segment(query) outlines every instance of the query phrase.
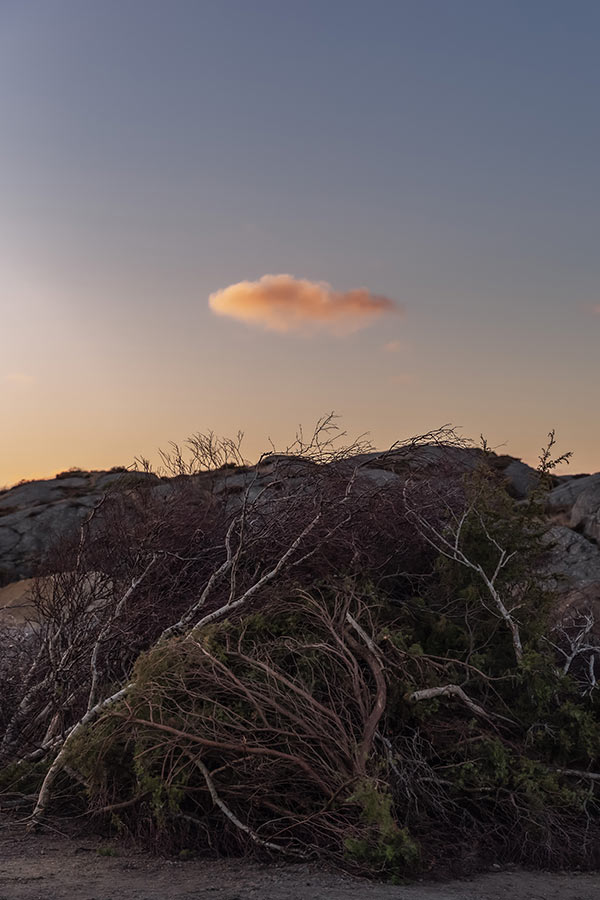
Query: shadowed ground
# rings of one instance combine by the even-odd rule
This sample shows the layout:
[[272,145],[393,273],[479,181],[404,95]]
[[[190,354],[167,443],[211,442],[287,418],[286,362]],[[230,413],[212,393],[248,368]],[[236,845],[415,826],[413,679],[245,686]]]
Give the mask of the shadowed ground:
[[590,900],[600,896],[600,874],[553,874],[505,869],[463,880],[434,884],[422,882],[407,886],[394,886],[353,879],[346,875],[324,871],[308,865],[267,865],[237,860],[193,860],[184,862],[161,859],[87,836],[71,839],[52,833],[29,835],[9,821],[0,819],[0,900],[185,900],[196,898],[215,900],[354,900],[504,900]]

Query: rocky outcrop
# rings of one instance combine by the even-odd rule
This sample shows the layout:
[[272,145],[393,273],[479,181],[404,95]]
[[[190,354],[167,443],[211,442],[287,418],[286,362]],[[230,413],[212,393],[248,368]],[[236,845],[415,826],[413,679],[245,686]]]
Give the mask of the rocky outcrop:
[[[60,537],[74,532],[106,494],[114,491],[125,492],[141,487],[149,491],[154,499],[167,502],[189,477],[231,511],[237,507],[245,496],[250,503],[258,499],[276,509],[278,498],[291,493],[302,494],[315,479],[305,477],[320,471],[330,473],[335,467],[344,478],[355,469],[355,489],[370,494],[384,490],[401,489],[407,477],[423,477],[443,480],[448,473],[468,472],[483,464],[495,469],[511,496],[523,500],[539,483],[538,472],[520,460],[507,455],[487,454],[478,448],[427,444],[418,446],[401,446],[384,453],[362,453],[349,459],[333,460],[321,467],[314,462],[294,456],[275,454],[265,457],[257,466],[229,466],[192,476],[161,478],[149,473],[123,470],[106,472],[68,472],[51,479],[20,484],[0,493],[0,584],[30,577],[37,569],[48,548]],[[547,509],[557,523],[549,538],[557,544],[553,556],[567,583],[585,585],[600,583],[600,478],[599,474],[584,476],[563,476],[553,479],[555,486],[548,494]]]
[[140,483],[151,485],[161,482],[156,476],[143,472],[126,472],[83,472],[54,479],[26,482],[0,493],[0,584],[28,577],[36,570],[40,560],[52,544],[63,536],[73,533],[106,493],[112,490],[127,490]]
[[596,584],[600,586],[600,546],[566,526],[556,525],[549,529],[546,536],[546,540],[550,549],[549,556],[545,569],[553,578],[552,587],[562,592],[590,586]]
[[539,473],[530,466],[515,458],[501,471],[506,481],[509,492],[512,496],[519,499],[523,499],[527,497],[529,493],[537,487],[539,483]]
[[576,502],[579,496],[591,487],[595,485],[600,485],[600,473],[592,475],[576,476],[571,478],[561,483],[549,492],[546,499],[546,505],[549,510],[555,510],[569,508]]
[[549,557],[544,567],[544,572],[548,577],[548,587],[557,593],[557,600],[551,615],[559,629],[565,625],[569,626],[591,615],[592,633],[600,639],[600,546],[566,526],[559,525],[550,529],[546,536],[550,549]]
[[576,529],[595,542],[600,544],[600,476],[597,480],[589,481],[584,490],[578,496],[572,508],[569,524],[571,528]]

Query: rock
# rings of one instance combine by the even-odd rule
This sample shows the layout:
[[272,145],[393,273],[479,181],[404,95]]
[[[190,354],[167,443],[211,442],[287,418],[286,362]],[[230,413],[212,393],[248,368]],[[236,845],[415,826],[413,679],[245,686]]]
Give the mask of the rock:
[[546,585],[559,594],[559,599],[552,612],[552,618],[556,623],[565,622],[582,613],[591,612],[598,624],[594,626],[594,634],[598,634],[600,623],[600,548],[580,534],[563,525],[556,525],[548,531],[546,538],[551,547],[548,559],[541,574],[546,576]]
[[105,491],[108,489],[116,488],[131,489],[138,486],[156,485],[160,483],[160,478],[153,473],[142,471],[127,471],[123,472],[114,472],[102,473],[95,478],[93,484],[95,491]]
[[571,528],[577,529],[590,539],[600,543],[600,476],[597,481],[591,481],[579,495],[572,509],[569,524]]
[[545,539],[550,548],[549,557],[542,572],[549,577],[549,586],[561,592],[577,589],[581,589],[596,584],[600,584],[600,547],[580,534],[563,525],[554,525],[547,533]]
[[165,501],[169,500],[174,495],[175,487],[171,482],[164,482],[155,485],[150,488],[151,496],[158,500]]
[[97,502],[97,497],[90,495],[78,498],[61,500],[54,503],[22,508],[0,518],[0,565],[4,579],[21,578],[31,575],[39,561],[55,540],[75,530]]
[[519,499],[525,499],[529,494],[539,483],[539,474],[537,470],[517,459],[513,459],[503,471],[503,474],[508,484],[508,490],[512,497]]
[[268,475],[264,475],[259,479],[255,470],[236,473],[235,470],[229,470],[227,473],[215,479],[214,486],[214,490],[216,494],[242,493],[251,483],[260,481],[264,484],[271,482],[274,478],[270,471]]
[[379,487],[397,486],[403,484],[403,480],[397,473],[383,469],[367,467],[362,469],[360,474],[361,478],[365,478]]
[[546,498],[546,505],[549,510],[561,509],[573,506],[579,496],[590,487],[596,485],[600,485],[600,473],[581,477],[572,477],[567,481],[560,484],[549,492]]
[[385,452],[373,452],[358,454],[342,462],[349,471],[360,466],[362,472],[385,471],[400,476],[423,476],[427,477],[431,474],[462,473],[474,470],[484,459],[483,451],[478,448],[468,447],[457,447],[432,444],[413,446],[408,444]]
[[52,545],[58,538],[74,533],[82,522],[108,491],[128,492],[140,486],[158,488],[162,486],[162,480],[153,473],[125,470],[106,472],[68,472],[55,478],[19,484],[0,493],[0,584],[32,575]]
[[[272,453],[263,457],[259,464],[255,467],[251,467],[247,470],[254,472],[257,468],[262,475],[269,471],[285,472],[288,474],[297,474],[304,473],[309,469],[313,469],[317,464],[313,460],[292,454]],[[216,474],[227,473],[226,469],[217,470]],[[239,471],[240,469],[230,469],[229,472]]]
[[87,478],[83,477],[56,480],[56,479],[30,482],[13,487],[0,496],[0,514],[5,510],[12,510],[26,506],[30,507],[53,502],[67,497],[75,489],[79,490],[90,486]]

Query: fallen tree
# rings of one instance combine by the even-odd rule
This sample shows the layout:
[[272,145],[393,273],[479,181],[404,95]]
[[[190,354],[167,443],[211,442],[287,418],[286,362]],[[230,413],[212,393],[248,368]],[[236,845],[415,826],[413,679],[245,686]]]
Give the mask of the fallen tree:
[[[62,574],[39,585],[39,620],[31,640],[18,651],[3,705],[2,782],[11,799],[38,790],[29,823],[36,825],[75,802],[110,824],[167,848],[205,848],[227,853],[255,852],[325,857],[365,871],[396,876],[437,866],[475,867],[493,859],[557,866],[598,864],[600,817],[597,795],[600,727],[591,628],[549,626],[552,598],[535,572],[545,549],[543,523],[537,503],[515,505],[482,451],[465,467],[462,443],[447,429],[397,445],[385,454],[337,450],[327,419],[307,443],[300,435],[294,452],[266,457],[254,470],[243,470],[242,490],[219,495],[210,489],[210,464],[239,454],[239,444],[227,445],[220,456],[214,440],[194,440],[195,459],[185,464],[179,447],[165,461],[186,476],[155,497],[109,497],[73,545],[62,549]],[[396,478],[374,478],[368,473],[391,462]],[[269,481],[258,478],[269,465]]]

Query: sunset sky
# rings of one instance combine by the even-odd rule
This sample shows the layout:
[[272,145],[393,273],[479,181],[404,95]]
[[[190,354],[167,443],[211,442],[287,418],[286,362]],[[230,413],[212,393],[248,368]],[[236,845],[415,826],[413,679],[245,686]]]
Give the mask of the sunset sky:
[[574,450],[573,471],[600,470],[600,114],[600,2],[579,0],[26,0],[0,0],[0,423],[0,486],[72,467],[103,468],[131,462],[195,431],[245,432],[245,456],[254,459],[269,441],[283,445],[333,409],[351,436],[367,431],[378,448],[449,422],[533,463],[549,429],[556,427],[560,450]]

